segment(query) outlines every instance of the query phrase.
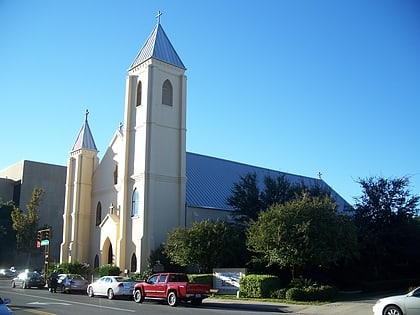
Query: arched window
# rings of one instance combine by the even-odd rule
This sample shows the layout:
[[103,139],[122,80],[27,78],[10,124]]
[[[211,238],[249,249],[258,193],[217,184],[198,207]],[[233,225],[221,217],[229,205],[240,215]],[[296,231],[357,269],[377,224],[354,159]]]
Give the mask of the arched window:
[[138,215],[139,209],[139,194],[137,188],[135,188],[132,195],[132,207],[131,216],[135,216]]
[[141,80],[138,84],[137,88],[136,101],[136,106],[140,106],[142,102],[141,97],[142,99],[142,85]]
[[115,165],[114,174],[114,185],[117,185],[118,181],[118,165]]
[[113,264],[113,251],[112,244],[109,244],[108,255],[107,264]]
[[173,106],[173,89],[172,85],[168,79],[164,81],[162,88],[162,104]]
[[130,272],[135,272],[137,269],[137,258],[134,252],[131,258],[131,261]]
[[94,269],[99,268],[99,258],[98,254],[96,254],[94,260]]
[[100,202],[97,203],[96,214],[96,226],[99,226],[102,220],[102,207]]

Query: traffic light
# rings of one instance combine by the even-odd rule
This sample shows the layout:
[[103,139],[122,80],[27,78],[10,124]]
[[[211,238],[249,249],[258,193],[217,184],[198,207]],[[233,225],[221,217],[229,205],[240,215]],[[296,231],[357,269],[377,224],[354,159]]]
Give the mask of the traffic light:
[[48,240],[50,239],[50,229],[46,229],[45,232],[45,238],[43,239]]
[[37,231],[37,234],[36,247],[39,248],[41,247],[41,243],[42,237],[41,231]]

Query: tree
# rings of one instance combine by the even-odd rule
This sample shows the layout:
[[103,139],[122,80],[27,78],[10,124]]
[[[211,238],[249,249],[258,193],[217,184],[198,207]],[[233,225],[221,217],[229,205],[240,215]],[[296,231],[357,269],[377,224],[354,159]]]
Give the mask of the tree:
[[38,208],[40,204],[41,197],[44,191],[38,188],[34,188],[30,202],[26,205],[27,213],[22,212],[20,209],[14,206],[11,214],[12,222],[12,227],[16,232],[16,246],[18,250],[28,254],[27,266],[30,260],[31,254],[35,247],[36,237],[39,221]]
[[309,187],[302,182],[291,184],[283,174],[275,178],[266,175],[263,179],[263,185],[259,185],[256,173],[249,173],[240,177],[239,183],[233,183],[232,194],[227,200],[227,204],[235,208],[235,218],[237,222],[246,224],[251,220],[256,220],[260,212],[267,209],[274,204],[283,204],[296,198],[305,192],[311,196],[319,196],[321,197],[326,195],[331,196],[331,191],[318,183],[322,181],[316,181],[313,185]]
[[256,173],[249,173],[244,176],[241,176],[239,182],[233,184],[232,195],[227,199],[227,204],[233,206],[235,209],[234,213],[236,217],[237,221],[242,223],[246,222],[250,219],[256,219],[262,207],[262,204],[260,200],[260,191],[258,187],[257,181],[257,177]]
[[238,227],[223,221],[219,221],[203,220],[203,221],[195,223],[189,228],[175,228],[168,236],[167,242],[164,245],[164,252],[170,259],[172,263],[182,266],[197,264],[201,272],[210,272],[213,267],[240,267],[244,262],[246,253],[245,242],[245,238],[242,230]]
[[328,196],[320,197],[311,197],[308,192],[304,192],[300,197],[282,204],[275,204],[265,211],[261,212],[256,221],[251,221],[247,230],[247,245],[249,250],[256,254],[258,258],[270,265],[277,265],[284,268],[290,268],[293,279],[297,270],[313,266],[329,266],[343,259],[350,258],[356,247],[356,232],[349,217],[337,212],[337,206]]
[[402,272],[394,269],[398,266],[402,269],[407,269],[408,264],[415,270],[420,262],[418,247],[420,231],[418,222],[419,204],[419,196],[412,195],[408,189],[409,181],[408,177],[394,178],[369,177],[358,181],[362,188],[362,196],[356,199],[354,210],[354,220],[358,230],[362,261],[360,262],[364,267],[367,277],[379,278],[396,276],[394,272]]

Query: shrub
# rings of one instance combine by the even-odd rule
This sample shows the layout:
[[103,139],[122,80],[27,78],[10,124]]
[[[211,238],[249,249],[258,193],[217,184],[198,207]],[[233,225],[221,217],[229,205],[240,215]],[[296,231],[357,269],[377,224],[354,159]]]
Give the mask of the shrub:
[[298,301],[304,301],[306,300],[306,296],[305,291],[303,288],[291,288],[286,291],[286,298],[287,300]]
[[120,275],[121,271],[119,267],[114,265],[108,264],[100,267],[99,266],[98,272],[100,277],[105,276],[116,276]]
[[337,292],[333,287],[325,285],[325,286],[316,287],[298,288],[290,288],[286,293],[286,299],[296,301],[327,301],[331,300],[335,297]]
[[280,288],[282,289],[278,289],[271,292],[270,297],[274,299],[286,299],[286,293],[288,289],[286,288]]
[[267,298],[271,296],[271,292],[278,290],[280,287],[280,282],[279,278],[274,276],[268,275],[248,275],[240,278],[240,291],[242,297],[255,298]]

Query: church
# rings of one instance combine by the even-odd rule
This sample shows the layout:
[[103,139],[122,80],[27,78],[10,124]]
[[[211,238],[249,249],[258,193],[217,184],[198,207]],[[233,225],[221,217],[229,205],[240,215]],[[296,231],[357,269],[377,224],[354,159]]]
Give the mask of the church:
[[168,232],[177,227],[187,227],[206,218],[213,219],[230,220],[233,209],[226,203],[234,183],[239,182],[241,176],[254,172],[261,181],[266,176],[276,177],[284,175],[291,183],[317,184],[330,189],[339,206],[343,207],[347,203],[320,178],[305,177],[198,154],[186,152],[186,67],[172,45],[159,20],[128,69],[125,97],[124,121],[116,131],[101,160],[88,121],[88,112],[69,155],[66,180],[63,221],[63,235],[60,247],[60,262],[76,262],[87,263],[94,268],[111,263],[129,272],[140,272],[147,268],[151,251],[159,247],[166,239]]

